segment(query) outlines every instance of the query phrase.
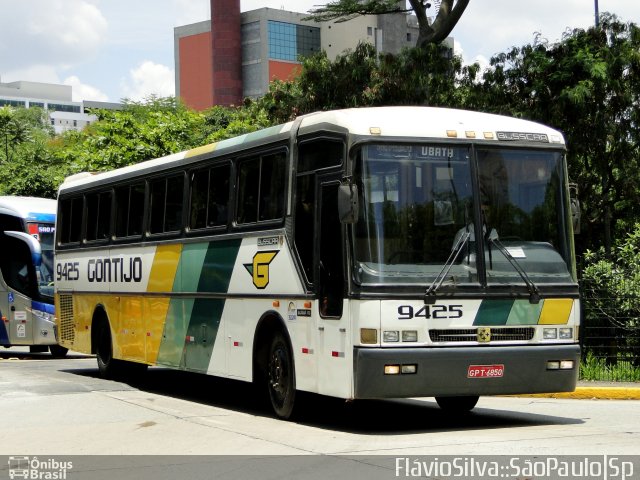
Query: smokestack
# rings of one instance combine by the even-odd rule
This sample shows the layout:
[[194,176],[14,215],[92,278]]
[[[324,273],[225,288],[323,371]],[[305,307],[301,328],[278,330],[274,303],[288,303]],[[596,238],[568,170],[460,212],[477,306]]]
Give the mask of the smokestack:
[[225,106],[242,104],[243,99],[242,72],[241,29],[240,0],[211,0],[211,22],[213,85],[213,104]]

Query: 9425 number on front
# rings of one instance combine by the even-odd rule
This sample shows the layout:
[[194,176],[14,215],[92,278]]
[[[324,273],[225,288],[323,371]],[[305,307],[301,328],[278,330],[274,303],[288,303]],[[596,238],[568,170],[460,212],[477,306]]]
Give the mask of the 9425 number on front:
[[463,314],[463,309],[462,305],[425,305],[415,308],[411,305],[399,305],[397,311],[399,320],[409,320],[414,318],[437,319],[451,319],[462,318]]

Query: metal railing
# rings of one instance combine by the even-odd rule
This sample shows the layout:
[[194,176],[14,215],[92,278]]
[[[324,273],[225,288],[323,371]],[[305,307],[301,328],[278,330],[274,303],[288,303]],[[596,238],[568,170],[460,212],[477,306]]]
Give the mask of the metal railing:
[[613,295],[596,283],[584,281],[581,284],[581,294],[583,313],[581,337],[583,347],[580,378],[584,380],[631,382],[640,382],[640,292],[628,291]]

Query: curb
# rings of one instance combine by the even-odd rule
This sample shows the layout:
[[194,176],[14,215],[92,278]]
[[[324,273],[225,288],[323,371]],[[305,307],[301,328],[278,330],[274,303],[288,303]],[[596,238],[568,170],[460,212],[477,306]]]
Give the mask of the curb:
[[640,400],[640,388],[630,387],[632,388],[622,387],[577,387],[574,392],[568,392],[541,394],[517,395],[520,397],[547,398],[570,399],[591,399],[614,400]]

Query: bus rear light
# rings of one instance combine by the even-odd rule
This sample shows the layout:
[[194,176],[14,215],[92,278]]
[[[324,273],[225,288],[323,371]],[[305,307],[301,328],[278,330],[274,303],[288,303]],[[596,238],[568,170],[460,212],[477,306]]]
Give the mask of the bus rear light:
[[418,332],[415,330],[405,330],[403,331],[402,332],[402,342],[417,342],[418,340]]
[[361,328],[360,331],[360,340],[362,344],[377,344],[377,329]]
[[383,334],[383,342],[388,343],[392,343],[399,342],[399,331],[384,331]]

